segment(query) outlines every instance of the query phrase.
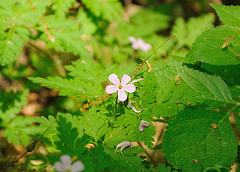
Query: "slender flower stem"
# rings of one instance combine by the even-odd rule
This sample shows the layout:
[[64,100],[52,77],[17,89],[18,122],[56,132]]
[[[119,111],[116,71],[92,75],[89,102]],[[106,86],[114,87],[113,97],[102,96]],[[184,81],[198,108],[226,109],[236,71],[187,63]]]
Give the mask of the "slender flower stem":
[[116,112],[118,99],[118,95],[117,94],[116,98],[114,110],[114,120],[116,120]]

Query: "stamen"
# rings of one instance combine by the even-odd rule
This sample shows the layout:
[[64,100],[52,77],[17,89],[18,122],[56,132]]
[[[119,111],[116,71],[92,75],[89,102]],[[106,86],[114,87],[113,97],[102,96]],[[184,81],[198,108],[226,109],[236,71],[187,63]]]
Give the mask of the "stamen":
[[122,85],[119,85],[119,89],[122,89]]

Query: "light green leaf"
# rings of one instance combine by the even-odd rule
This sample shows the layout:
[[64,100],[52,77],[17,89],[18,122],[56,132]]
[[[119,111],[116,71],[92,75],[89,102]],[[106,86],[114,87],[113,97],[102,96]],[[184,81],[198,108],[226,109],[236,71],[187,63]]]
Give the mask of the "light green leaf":
[[97,28],[96,24],[89,18],[87,13],[81,8],[80,8],[77,15],[77,21],[79,21],[83,34],[90,35],[94,34],[96,32]]
[[8,142],[11,143],[19,145],[20,143],[24,145],[25,146],[30,143],[31,135],[33,135],[39,133],[39,130],[35,127],[29,125],[32,125],[34,121],[34,118],[28,117],[19,116],[14,118],[4,131],[3,136],[7,138]]
[[49,77],[46,79],[38,77],[33,78],[33,77],[28,78],[33,81],[35,83],[39,83],[43,86],[57,90],[60,90],[59,95],[64,96],[68,96],[79,95],[85,91],[80,87],[81,83],[80,80],[69,79],[65,79],[60,77]]
[[239,10],[240,12],[240,6],[228,6],[222,5],[212,4],[210,5],[214,8],[223,24],[227,25],[238,26],[240,27],[240,15]]
[[83,56],[85,57],[89,57],[89,52],[83,47],[87,44],[81,39],[81,32],[80,34],[78,23],[73,20],[69,19],[64,19],[64,23],[62,18],[61,17],[57,17],[53,15],[48,15],[50,16],[45,17],[41,24],[39,28],[44,34],[40,37],[43,41],[47,42],[48,47],[50,48],[54,48],[59,51],[65,52],[72,53],[75,55]]
[[41,16],[45,11],[46,1],[40,3],[35,0],[31,3],[30,1],[26,0],[19,1],[14,0],[10,1],[0,1],[0,22],[1,26],[0,31],[0,65],[4,66],[15,61],[20,54],[23,47],[23,43],[26,42],[30,35],[29,30],[32,26],[37,23]]
[[172,30],[171,34],[176,36],[176,38],[178,42],[176,46],[179,48],[182,48],[182,46],[186,46],[191,47],[196,38],[203,32],[208,29],[213,28],[214,16],[213,14],[209,14],[200,17],[194,18],[190,18],[188,22],[186,24],[183,18],[180,18],[176,19],[175,23]]
[[65,14],[73,4],[75,1],[76,0],[52,0],[53,7],[52,5],[53,10],[57,11],[56,12],[56,15],[62,17],[64,17]]
[[82,0],[82,3],[87,6],[86,7],[90,9],[90,10],[95,16],[100,17],[104,17],[102,18],[111,22],[112,21],[120,20],[122,15],[122,12],[123,8],[120,2],[117,0]]
[[92,107],[87,114],[86,112],[83,117],[79,117],[79,118],[81,121],[84,129],[84,133],[94,138],[96,144],[100,140],[102,136],[104,136],[107,131],[108,127],[108,122],[106,118],[101,112],[97,112],[95,108],[96,107]]
[[207,111],[199,109],[186,109],[177,115],[177,116],[170,120],[169,124],[165,133],[163,144],[163,151],[167,160],[171,164],[176,168],[191,172],[192,171],[202,171],[204,168],[215,165],[222,166],[229,169],[234,162],[237,155],[237,146],[236,137],[231,126],[228,118],[228,114],[224,114],[211,111]]
[[[198,37],[193,45],[192,49],[191,50],[187,55],[187,60],[192,63],[194,63],[198,61],[208,63],[214,65],[235,65],[240,64],[240,60],[235,53],[231,52],[233,51],[239,54],[240,54],[239,46],[240,44],[240,29],[239,27],[231,26],[221,26],[216,28],[208,30]],[[223,45],[227,39],[233,36],[234,34],[235,38],[236,39],[231,39],[229,45],[229,47],[222,48]],[[230,46],[231,50],[229,48]]]
[[35,117],[35,121],[38,123],[40,123],[39,129],[41,132],[39,133],[43,134],[40,139],[41,140],[43,140],[47,146],[47,150],[50,151],[56,151],[56,145],[53,143],[56,142],[58,140],[59,140],[57,136],[57,126],[56,119],[51,115],[49,115],[48,118],[47,118],[43,116],[39,117]]
[[21,111],[23,106],[27,104],[27,97],[29,93],[29,90],[25,89],[21,92],[17,91],[15,94],[13,91],[7,92],[1,91],[0,94],[0,119],[2,119],[1,123],[0,124],[3,127],[7,127],[13,118],[14,119]]

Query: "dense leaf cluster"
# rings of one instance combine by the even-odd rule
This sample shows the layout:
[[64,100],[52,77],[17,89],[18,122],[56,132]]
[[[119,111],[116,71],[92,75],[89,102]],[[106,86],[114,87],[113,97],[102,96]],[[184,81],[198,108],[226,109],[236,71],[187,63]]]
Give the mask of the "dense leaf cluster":
[[[124,9],[121,3],[116,0],[82,0],[81,2],[73,0],[51,0],[47,1],[29,0],[0,1],[0,54],[1,76],[7,80],[11,79],[19,81],[25,89],[16,92],[4,90],[0,92],[0,126],[3,130],[3,135],[9,143],[28,145],[33,138],[37,137],[42,143],[47,151],[46,155],[32,155],[28,157],[26,163],[29,168],[45,169],[50,166],[53,170],[54,162],[59,161],[60,155],[67,154],[83,162],[85,167],[84,171],[190,171],[230,170],[232,164],[239,160],[238,148],[239,144],[240,115],[240,83],[239,79],[240,59],[239,43],[240,39],[240,6],[212,5],[223,24],[217,27],[213,26],[214,14],[207,14],[197,18],[192,18],[186,22],[181,18],[176,19],[171,31],[176,38],[172,39],[157,52],[150,57],[148,61],[144,61],[149,53],[133,50],[128,40],[128,36],[140,37],[150,44],[155,49],[168,38],[158,33],[169,28],[170,17],[166,14],[160,13],[153,10],[141,10],[124,20],[122,16]],[[44,109],[40,116],[34,118],[21,115],[22,107],[26,105],[29,92],[41,92],[42,87],[57,91],[59,97],[55,97],[58,101],[54,102],[53,108]],[[108,84],[108,76],[112,73],[116,73],[120,78],[125,74],[131,75],[132,79],[145,79],[135,83],[137,90],[132,94],[128,94],[127,102],[118,102],[116,107],[116,94],[107,95],[105,89]],[[131,141],[135,146],[124,150],[125,159],[118,150],[115,156],[115,148],[122,141]],[[167,125],[158,141],[155,136],[158,131],[155,124]],[[24,47],[30,55],[26,63],[22,63],[19,55],[23,56]],[[141,132],[139,126],[143,119],[151,124]],[[137,113],[127,105],[129,101],[142,112]],[[30,163],[31,159],[40,160],[44,163],[35,166]],[[148,152],[161,152],[162,158],[156,158]],[[234,122],[230,121],[229,117],[233,118]],[[233,122],[237,127],[232,127]]]

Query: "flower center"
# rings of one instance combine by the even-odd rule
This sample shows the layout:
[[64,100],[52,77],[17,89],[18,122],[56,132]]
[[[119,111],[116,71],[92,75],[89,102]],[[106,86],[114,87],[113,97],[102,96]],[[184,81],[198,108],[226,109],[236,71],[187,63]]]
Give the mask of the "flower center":
[[117,88],[122,89],[122,85],[118,85],[120,86]]

